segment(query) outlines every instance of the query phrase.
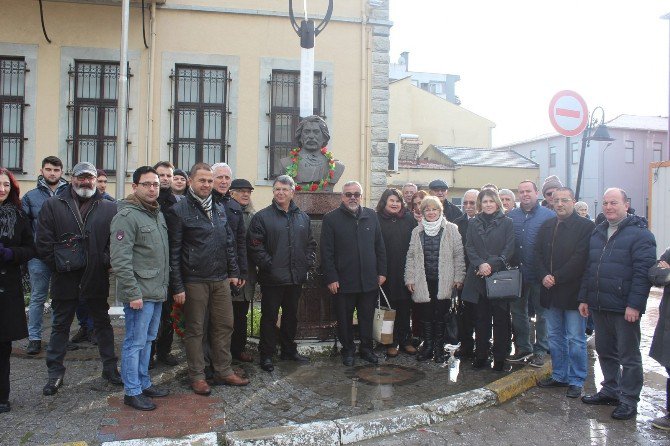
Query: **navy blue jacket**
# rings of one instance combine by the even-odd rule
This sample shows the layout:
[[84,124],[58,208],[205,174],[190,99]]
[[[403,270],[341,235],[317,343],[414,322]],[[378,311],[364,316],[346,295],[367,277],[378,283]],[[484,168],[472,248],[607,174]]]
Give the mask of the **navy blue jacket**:
[[387,276],[387,263],[385,246],[379,222],[376,213],[371,209],[362,207],[357,215],[352,214],[343,204],[323,216],[320,247],[321,251],[321,264],[325,285],[338,282],[340,286],[339,293],[355,293],[372,291],[378,289],[378,276]]
[[545,207],[536,204],[529,212],[525,212],[521,207],[512,210],[506,215],[513,220],[515,241],[515,256],[511,263],[520,265],[524,283],[532,283],[536,284],[540,279],[537,277],[535,267],[535,244],[539,230],[544,222],[556,216],[554,212]]
[[26,192],[22,198],[22,209],[30,221],[34,235],[36,238],[37,220],[40,211],[45,201],[49,198],[59,194],[65,189],[69,182],[61,178],[57,186],[55,191],[52,191],[46,183],[43,176],[39,175],[36,188]]
[[647,219],[634,215],[629,215],[619,225],[617,231],[607,240],[608,223],[606,221],[597,226],[592,233],[589,244],[589,256],[586,272],[583,277],[579,297],[579,302],[588,304],[590,310],[624,313],[627,306],[644,313],[651,284],[648,278],[648,269],[656,263],[656,244],[654,236],[647,228]]

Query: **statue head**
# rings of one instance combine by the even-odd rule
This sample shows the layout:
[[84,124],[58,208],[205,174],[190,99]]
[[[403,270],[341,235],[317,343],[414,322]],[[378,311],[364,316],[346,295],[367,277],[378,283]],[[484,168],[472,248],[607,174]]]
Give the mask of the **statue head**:
[[330,137],[326,122],[321,117],[314,115],[312,115],[300,121],[295,133],[295,139],[299,147],[311,152],[320,150],[328,144]]

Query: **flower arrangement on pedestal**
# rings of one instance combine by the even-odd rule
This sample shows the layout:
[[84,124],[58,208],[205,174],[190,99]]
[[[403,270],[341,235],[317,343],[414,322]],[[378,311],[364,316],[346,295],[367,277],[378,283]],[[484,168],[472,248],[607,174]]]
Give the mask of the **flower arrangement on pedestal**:
[[[328,151],[326,147],[322,147],[320,151],[328,161],[328,171],[325,177],[319,181],[315,181],[304,185],[296,184],[296,191],[308,191],[312,192],[324,189],[334,177],[335,173],[335,160],[332,152]],[[286,174],[294,178],[298,175],[298,167],[300,159],[299,153],[301,152],[302,148],[298,147],[290,150],[291,164],[286,167]]]

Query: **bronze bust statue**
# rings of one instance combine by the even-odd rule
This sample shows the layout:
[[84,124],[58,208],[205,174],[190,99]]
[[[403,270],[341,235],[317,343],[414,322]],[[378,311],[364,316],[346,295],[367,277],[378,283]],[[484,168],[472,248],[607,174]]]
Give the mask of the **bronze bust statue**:
[[[334,185],[342,175],[345,166],[338,161],[334,160],[334,168],[329,167],[329,159],[322,151],[326,146],[330,138],[328,127],[324,120],[320,116],[312,115],[300,121],[296,130],[295,139],[300,150],[298,155],[286,157],[279,160],[283,169],[288,169],[287,174],[291,175],[302,190],[316,190],[314,184],[318,185],[325,179],[327,184],[321,188],[325,191],[332,191]],[[290,168],[295,165],[293,159],[297,156],[297,170]],[[331,169],[333,173],[331,178]]]

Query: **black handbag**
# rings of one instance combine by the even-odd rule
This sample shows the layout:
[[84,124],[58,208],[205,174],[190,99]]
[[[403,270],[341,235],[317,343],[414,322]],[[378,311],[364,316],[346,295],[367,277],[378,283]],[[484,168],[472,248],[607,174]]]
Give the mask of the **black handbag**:
[[459,343],[459,333],[457,311],[457,303],[458,297],[456,289],[453,289],[451,299],[451,305],[444,317],[445,326],[444,337],[444,341],[446,344],[455,345]]
[[54,243],[54,259],[57,272],[70,272],[80,270],[85,268],[87,264],[86,246],[85,245],[86,237],[70,233],[62,235],[61,241]]
[[520,269],[510,267],[505,258],[501,257],[505,265],[506,269],[493,273],[485,278],[487,297],[490,300],[505,300],[509,301],[519,299],[522,292],[522,275]]

